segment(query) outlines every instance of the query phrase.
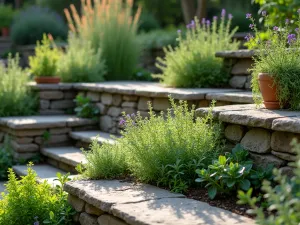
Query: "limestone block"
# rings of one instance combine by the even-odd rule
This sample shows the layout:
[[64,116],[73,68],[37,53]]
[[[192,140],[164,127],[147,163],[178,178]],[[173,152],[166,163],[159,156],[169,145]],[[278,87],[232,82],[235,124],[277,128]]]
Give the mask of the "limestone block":
[[123,98],[124,101],[129,101],[129,102],[133,101],[137,101],[138,100],[138,96],[132,95],[124,95]]
[[247,150],[258,153],[267,153],[271,151],[271,135],[269,131],[265,129],[259,128],[254,128],[249,131],[246,134],[241,141],[241,145]]
[[71,130],[72,129],[67,127],[65,128],[53,128],[49,129],[50,134],[54,135],[57,134],[66,134],[70,132]]
[[116,94],[112,96],[112,104],[115,106],[120,106],[122,102],[122,97],[123,96],[119,95]]
[[94,206],[87,203],[85,205],[85,212],[92,215],[99,216],[105,213],[105,212],[99,209]]
[[121,112],[122,110],[122,113],[125,112],[125,114],[134,114],[138,111],[137,110],[133,108],[129,108],[125,107],[127,108],[122,108]]
[[289,177],[295,176],[294,175],[294,168],[289,166],[285,166],[285,167],[280,168],[281,173],[288,176]]
[[114,107],[110,107],[108,110],[107,114],[110,116],[115,117],[120,116],[121,112],[121,108],[120,108],[113,106]]
[[13,155],[14,159],[18,160],[19,161],[29,160],[33,158],[38,156],[39,154],[38,152],[32,153],[27,153],[13,152]]
[[50,106],[50,101],[48,100],[40,100],[40,109],[48,109]]
[[240,141],[243,137],[245,132],[245,128],[243,126],[237,125],[228,125],[225,130],[225,136],[228,140],[236,143],[240,142]]
[[127,223],[119,219],[118,218],[111,215],[106,214],[101,216],[97,219],[99,225],[128,225]]
[[13,131],[13,133],[15,136],[22,137],[26,137],[39,136],[43,134],[46,130],[37,129],[33,129],[31,130],[19,130]]
[[55,100],[57,101],[52,101],[51,104],[50,108],[53,109],[67,109],[75,107],[75,102],[74,104],[73,100]]
[[69,92],[64,92],[64,99],[75,99],[77,95],[77,93],[73,91],[67,91]]
[[157,111],[164,111],[168,109],[169,107],[170,109],[170,103],[168,99],[166,98],[155,98],[153,101],[153,109]]
[[98,225],[97,221],[97,217],[90,215],[84,212],[85,213],[81,213],[79,219],[81,225]]
[[223,106],[230,105],[230,102],[220,101],[216,101],[215,106]]
[[245,89],[251,89],[251,84],[252,76],[251,75],[246,77],[248,78],[247,79],[245,85]]
[[112,94],[107,93],[103,93],[101,96],[101,102],[105,105],[111,105],[113,101],[113,99]]
[[61,91],[41,91],[40,93],[39,91],[40,97],[40,99],[52,100],[56,100],[63,99],[64,95],[65,94]]
[[140,115],[144,118],[147,117],[149,117],[149,112],[147,111],[139,111]]
[[113,121],[111,116],[101,116],[100,119],[100,130],[103,131],[109,131],[109,129],[113,127]]
[[137,103],[135,102],[123,102],[122,105],[123,108],[127,108],[125,107],[132,108],[136,108],[137,107]]
[[78,212],[82,212],[84,211],[85,203],[82,199],[80,199],[76,196],[69,194],[68,197],[68,201],[73,208]]
[[100,115],[104,115],[107,114],[108,107],[105,105],[101,103],[97,103],[96,106],[98,107]]
[[40,144],[54,144],[67,142],[69,139],[69,138],[68,134],[51,135],[50,133],[50,136],[48,140],[42,137],[36,137],[34,140],[35,143]]
[[138,110],[147,110],[149,109],[148,104],[148,102],[152,102],[151,99],[151,98],[144,97],[140,97],[139,101],[138,102]]
[[39,113],[41,115],[60,115],[65,114],[65,110],[48,109],[47,109],[43,109],[45,110],[40,110]]
[[290,144],[293,139],[296,138],[299,140],[300,140],[300,134],[296,134],[287,132],[282,132],[276,131],[272,133],[271,142],[271,148],[275,151],[279,152],[294,153]]
[[292,154],[280,152],[272,151],[271,153],[279,158],[280,158],[287,161],[292,162],[296,161],[296,156]]
[[243,88],[246,82],[247,78],[247,76],[234,76],[230,79],[229,83],[231,87],[236,88]]
[[245,58],[247,59],[242,59],[238,60],[238,61],[233,67],[231,71],[231,74],[236,75],[248,75],[251,73],[248,70],[252,67],[253,61],[254,60],[250,59]]
[[39,151],[39,147],[38,145],[33,143],[27,144],[18,144],[16,141],[12,140],[11,139],[11,144],[13,149],[17,152],[24,153],[33,152],[37,152]]
[[15,140],[13,141],[15,141],[19,144],[28,144],[32,143],[34,139],[31,137],[17,137],[13,139]]
[[89,92],[91,91],[87,92],[87,96],[85,97],[89,98],[92,102],[99,102],[100,100],[100,93],[98,92]]
[[271,154],[262,154],[250,153],[250,157],[252,158],[255,167],[262,167],[264,168],[271,164],[278,168],[286,165],[287,163],[286,161],[279,158]]

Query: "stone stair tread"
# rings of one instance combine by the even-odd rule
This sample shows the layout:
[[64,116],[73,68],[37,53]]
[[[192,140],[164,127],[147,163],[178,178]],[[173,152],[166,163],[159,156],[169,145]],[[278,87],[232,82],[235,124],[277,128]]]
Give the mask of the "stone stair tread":
[[243,91],[239,92],[225,91],[226,92],[214,93],[209,93],[206,95],[206,99],[210,100],[223,101],[231,102],[236,103],[250,103],[248,104],[254,103],[252,96],[252,92],[250,91]]
[[[38,164],[40,165],[35,165],[32,167],[36,172],[39,179],[38,181],[42,182],[46,180],[49,184],[54,186],[60,183],[54,179],[58,178],[57,177],[56,175],[57,173],[66,174],[64,171],[54,167],[47,164]],[[22,176],[23,176],[27,175],[27,166],[25,165],[15,165],[17,166],[13,166],[13,169],[17,175]],[[70,176],[70,178],[73,178],[77,176],[75,174],[74,176]]]
[[[111,136],[111,134],[104,132],[96,130],[92,130],[94,131],[76,131],[70,132],[71,139],[72,138],[76,140],[88,143],[90,143],[94,140],[97,139],[98,143],[102,143],[107,142],[114,145],[115,141]],[[112,136],[119,137],[121,136],[115,135]],[[97,137],[98,135],[98,139]]]
[[79,164],[82,163],[86,163],[86,160],[84,155],[80,149],[75,147],[69,146],[65,147],[61,147],[49,148],[43,148],[41,152],[42,152],[42,154],[57,161],[59,161],[71,166],[75,167]]
[[75,115],[53,115],[49,116],[30,116],[10,117],[6,117],[0,118],[0,125],[10,127],[8,128],[17,129],[40,129],[66,127],[71,127],[87,125],[97,124],[97,121],[90,119],[76,117]]

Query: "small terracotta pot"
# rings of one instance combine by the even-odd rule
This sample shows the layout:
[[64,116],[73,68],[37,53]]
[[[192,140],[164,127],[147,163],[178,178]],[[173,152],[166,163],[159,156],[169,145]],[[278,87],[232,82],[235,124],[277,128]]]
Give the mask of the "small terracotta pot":
[[9,28],[8,27],[5,27],[1,28],[1,33],[3,37],[8,37],[9,35]]
[[263,101],[264,104],[267,109],[280,109],[280,104],[278,99],[276,95],[277,91],[277,87],[274,83],[274,78],[267,73],[260,73],[259,76],[259,85],[261,93],[262,93]]
[[36,77],[34,78],[36,82],[36,83],[41,84],[58,84],[60,81],[61,80],[60,77],[52,77],[46,76],[42,76],[40,77]]

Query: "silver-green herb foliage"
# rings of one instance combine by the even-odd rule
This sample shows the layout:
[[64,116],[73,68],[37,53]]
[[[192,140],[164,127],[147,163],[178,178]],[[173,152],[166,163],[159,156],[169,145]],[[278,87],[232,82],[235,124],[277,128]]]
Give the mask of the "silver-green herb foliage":
[[182,35],[182,31],[178,29],[178,46],[174,48],[170,46],[164,48],[165,56],[164,58],[157,58],[156,66],[162,70],[162,74],[154,75],[154,77],[160,78],[162,83],[168,86],[183,87],[204,87],[219,86],[226,83],[229,77],[227,72],[223,70],[223,60],[214,56],[217,51],[232,50],[238,49],[239,43],[231,40],[237,29],[237,28],[230,31],[232,16],[230,13],[227,21],[226,16],[226,11],[222,9],[221,18],[220,20],[215,16],[212,22],[204,19],[200,22],[196,17],[187,27],[186,37]]

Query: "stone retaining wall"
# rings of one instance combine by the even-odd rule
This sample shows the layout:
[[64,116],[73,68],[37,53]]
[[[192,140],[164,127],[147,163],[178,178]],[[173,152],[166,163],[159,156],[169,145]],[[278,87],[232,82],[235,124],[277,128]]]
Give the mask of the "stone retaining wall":
[[230,86],[234,88],[245,89],[251,89],[251,74],[248,70],[253,66],[251,66],[254,62],[252,58],[254,56],[254,52],[250,50],[239,50],[237,51],[232,51],[218,52],[216,53],[216,57],[224,58],[224,67],[230,70],[231,77],[229,83]]

